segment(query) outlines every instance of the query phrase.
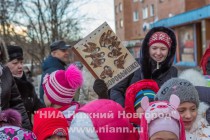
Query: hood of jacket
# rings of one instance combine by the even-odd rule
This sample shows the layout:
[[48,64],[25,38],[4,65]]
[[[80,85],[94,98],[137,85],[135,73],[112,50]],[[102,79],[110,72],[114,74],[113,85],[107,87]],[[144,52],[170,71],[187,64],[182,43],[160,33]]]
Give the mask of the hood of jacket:
[[[173,30],[169,29],[170,28],[159,26],[161,27],[155,27],[150,30],[145,37],[141,48],[140,55],[140,61],[142,72],[145,80],[146,79],[152,78],[152,79],[156,78],[163,73],[167,72],[171,67],[173,63],[176,50],[176,44],[177,46],[176,37]],[[168,34],[172,40],[171,47],[170,47],[168,55],[164,61],[160,63],[160,68],[158,69],[154,69],[152,65],[154,65],[154,60],[152,60],[149,54],[149,45],[148,45],[150,37],[156,32],[164,32]]]

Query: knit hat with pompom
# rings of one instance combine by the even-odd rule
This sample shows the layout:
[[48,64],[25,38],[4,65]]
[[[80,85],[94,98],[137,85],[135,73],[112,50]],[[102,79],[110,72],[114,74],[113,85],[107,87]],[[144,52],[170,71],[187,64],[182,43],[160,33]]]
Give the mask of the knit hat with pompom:
[[22,123],[21,124],[22,120],[21,115],[17,110],[11,109],[6,109],[8,110],[4,110],[0,112],[0,123],[2,126],[9,125],[21,127]]
[[51,75],[47,74],[45,75],[42,85],[43,83],[43,88],[46,95],[49,100],[54,104],[60,105],[62,106],[69,105],[71,102],[74,96],[77,89],[81,86],[83,82],[83,78],[82,73],[75,65],[70,65],[67,69],[66,71],[62,70],[58,70],[50,74]]

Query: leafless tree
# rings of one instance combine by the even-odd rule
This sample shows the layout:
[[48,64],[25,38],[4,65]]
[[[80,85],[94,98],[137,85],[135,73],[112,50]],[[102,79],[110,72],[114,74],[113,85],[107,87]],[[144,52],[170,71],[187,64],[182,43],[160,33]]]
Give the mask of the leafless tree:
[[16,34],[15,29],[14,31],[14,26],[11,24],[17,11],[19,10],[20,1],[18,0],[1,0],[0,3],[0,33],[1,38],[7,43],[9,39],[10,41],[12,37],[13,38],[14,38]]
[[[87,0],[22,0],[21,8],[21,12],[17,14],[18,19],[15,23],[19,25],[20,26],[27,27],[26,34],[27,32],[27,39],[31,44],[31,45],[28,52],[36,59],[40,62],[42,61],[48,52],[49,48],[49,44],[53,41],[61,39],[66,41],[69,42],[71,41],[79,38],[80,28],[80,24],[79,24],[84,17],[85,16],[77,18],[77,8],[82,4],[84,4],[88,2]],[[77,2],[80,1],[79,3]]]
[[15,42],[15,44],[25,47],[23,48],[28,56],[30,56],[32,62],[37,63],[35,64],[40,64],[49,53],[49,46],[53,41],[58,40],[65,40],[68,44],[72,41],[79,40],[80,36],[81,27],[80,29],[80,23],[88,20],[85,16],[78,13],[78,8],[83,5],[93,0],[0,0],[0,21],[1,23],[0,34],[7,44],[11,42]]

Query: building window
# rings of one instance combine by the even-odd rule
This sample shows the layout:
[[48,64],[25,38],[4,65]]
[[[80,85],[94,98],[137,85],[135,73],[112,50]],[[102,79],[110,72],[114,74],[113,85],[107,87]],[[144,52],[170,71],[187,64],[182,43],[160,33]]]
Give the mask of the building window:
[[151,5],[150,6],[150,16],[154,16],[154,4],[153,4]]
[[139,0],[133,0],[133,2],[137,2]]
[[134,11],[133,14],[133,21],[135,22],[139,20],[139,15],[138,11]]
[[145,7],[145,9],[144,7],[142,11],[143,15],[143,19],[149,18],[148,17],[148,6]]
[[123,21],[124,20],[120,19],[120,26],[122,29],[123,25]]
[[123,11],[122,10],[122,3],[119,3],[119,12]]

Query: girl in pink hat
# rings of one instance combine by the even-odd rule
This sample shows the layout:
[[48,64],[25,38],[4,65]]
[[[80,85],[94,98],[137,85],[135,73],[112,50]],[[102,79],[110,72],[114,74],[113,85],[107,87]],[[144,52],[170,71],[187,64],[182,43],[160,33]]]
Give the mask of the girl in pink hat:
[[125,114],[124,109],[117,103],[111,100],[103,99],[98,99],[100,100],[96,100],[92,101],[80,108],[74,117],[71,123],[69,132],[70,140],[138,140],[139,136],[136,130],[130,123],[128,119]]
[[73,98],[77,89],[82,85],[83,81],[83,77],[81,71],[74,65],[70,65],[65,72],[65,70],[58,70],[50,74],[46,74],[43,81],[44,97],[44,101],[47,107],[51,107],[56,108],[61,111],[62,111],[64,115],[67,119],[70,124],[70,122],[71,120],[73,115],[77,110],[80,106],[81,105],[77,102],[75,102],[74,103]]
[[165,101],[157,101],[149,103],[149,99],[145,96],[142,100],[141,103],[142,107],[145,111],[145,112],[141,119],[141,127],[140,140],[186,140],[184,125],[180,115],[177,109],[180,103],[180,101],[179,97],[175,95],[171,95],[169,102]]

